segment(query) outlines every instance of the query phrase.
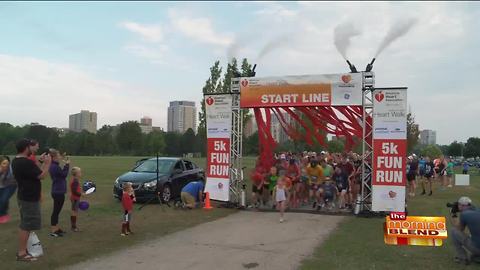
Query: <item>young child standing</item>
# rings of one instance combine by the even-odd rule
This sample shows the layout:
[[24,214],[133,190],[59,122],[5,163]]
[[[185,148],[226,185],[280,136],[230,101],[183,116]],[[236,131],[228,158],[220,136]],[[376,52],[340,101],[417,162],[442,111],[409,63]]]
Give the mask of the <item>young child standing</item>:
[[72,179],[70,183],[70,189],[71,211],[71,218],[70,216],[71,224],[71,230],[74,232],[78,232],[79,230],[77,226],[77,219],[80,199],[82,194],[80,180],[82,176],[81,168],[77,167],[73,167],[71,171],[72,177]]
[[286,207],[287,201],[286,180],[284,175],[281,175],[278,179],[276,183],[276,185],[273,191],[274,203],[275,201],[277,210],[279,210],[280,214],[280,223],[284,223],[284,212]]
[[123,220],[122,225],[122,229],[121,236],[125,236],[133,233],[130,229],[130,225],[133,208],[133,202],[135,202],[136,201],[133,188],[132,183],[128,182],[123,184],[122,204],[124,212]]

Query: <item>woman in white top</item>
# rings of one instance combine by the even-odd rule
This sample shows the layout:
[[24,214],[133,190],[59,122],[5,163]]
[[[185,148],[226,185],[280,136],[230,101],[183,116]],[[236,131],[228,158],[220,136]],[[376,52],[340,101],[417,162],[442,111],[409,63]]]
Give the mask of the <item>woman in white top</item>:
[[274,201],[276,204],[277,210],[281,211],[280,212],[280,223],[284,222],[284,213],[287,203],[287,195],[286,186],[285,173],[286,172],[282,171],[279,178],[278,177],[277,183],[274,189],[273,196],[274,194]]

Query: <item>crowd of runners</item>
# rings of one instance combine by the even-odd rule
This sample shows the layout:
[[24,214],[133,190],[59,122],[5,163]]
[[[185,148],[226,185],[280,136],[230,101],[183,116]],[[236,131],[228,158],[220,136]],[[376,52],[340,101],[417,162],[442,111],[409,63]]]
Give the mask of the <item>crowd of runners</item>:
[[285,183],[285,207],[296,208],[310,206],[314,209],[332,209],[337,207],[341,210],[348,210],[353,207],[354,201],[360,191],[362,166],[361,157],[355,153],[330,153],[322,151],[321,153],[310,152],[296,153],[280,153],[275,156],[275,164],[267,171],[259,166],[260,162],[257,162],[257,166],[252,176],[252,198],[253,204],[250,206],[257,208],[261,206],[274,208],[277,203],[277,183],[280,181]]
[[[330,153],[322,151],[321,153],[310,152],[296,153],[281,153],[275,154],[275,164],[269,170],[262,168],[259,159],[251,176],[252,182],[252,208],[267,207],[275,208],[279,202],[277,189],[280,188],[285,191],[285,208],[301,208],[310,207],[317,210],[324,209],[328,210],[337,209],[341,211],[350,211],[354,206],[357,196],[361,192],[362,174],[362,157],[355,153]],[[407,158],[406,174],[408,182],[407,191],[409,197],[414,197],[417,193],[417,181],[422,187],[420,195],[433,195],[433,183],[435,179],[439,182],[442,190],[447,188],[452,187],[454,162],[449,158],[442,156],[435,159],[427,157],[419,157],[413,154]],[[463,164],[463,174],[468,174],[468,165]],[[365,166],[366,174],[371,166]]]

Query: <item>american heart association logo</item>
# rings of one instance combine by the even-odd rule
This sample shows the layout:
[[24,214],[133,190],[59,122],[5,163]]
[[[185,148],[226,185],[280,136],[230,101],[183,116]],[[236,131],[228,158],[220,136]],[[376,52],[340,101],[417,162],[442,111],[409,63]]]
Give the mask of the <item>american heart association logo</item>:
[[379,92],[375,94],[375,99],[379,102],[380,102],[384,99],[384,95],[383,92]]
[[248,85],[248,80],[244,79],[245,80],[242,80],[241,84],[243,87],[247,87]]
[[218,187],[219,189],[223,189],[223,184],[222,183],[218,183]]
[[393,191],[389,191],[388,196],[389,194],[389,197],[393,199],[394,198],[396,197],[397,193]]
[[208,97],[206,101],[207,105],[212,105],[214,103],[214,99],[211,97],[209,97],[209,99]]
[[342,76],[341,78],[344,83],[349,83],[351,80],[352,79],[350,75],[342,75]]

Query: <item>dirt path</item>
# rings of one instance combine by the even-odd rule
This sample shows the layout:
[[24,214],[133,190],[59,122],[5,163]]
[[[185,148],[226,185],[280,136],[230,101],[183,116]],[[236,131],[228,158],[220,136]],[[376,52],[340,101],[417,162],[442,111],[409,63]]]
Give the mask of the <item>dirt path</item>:
[[311,254],[314,248],[321,243],[343,218],[339,216],[332,216],[292,213],[286,213],[287,222],[279,223],[278,213],[250,212],[243,211],[212,222],[202,224],[192,228],[165,236],[161,238],[117,252],[109,256],[94,259],[74,266],[68,269],[129,269],[164,269],[168,270],[193,269],[207,270],[220,269],[239,270],[250,269],[270,269],[274,270],[289,269],[297,269],[303,259]]

